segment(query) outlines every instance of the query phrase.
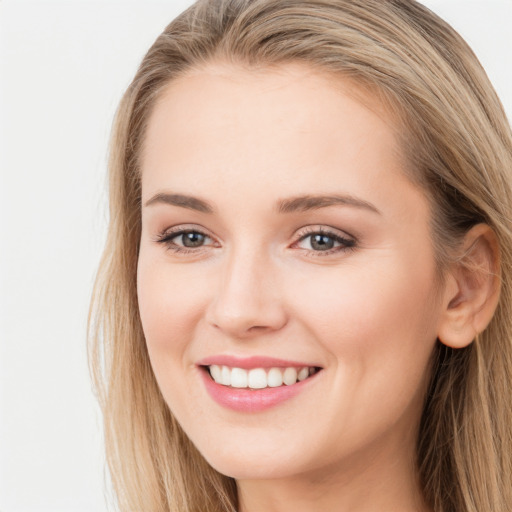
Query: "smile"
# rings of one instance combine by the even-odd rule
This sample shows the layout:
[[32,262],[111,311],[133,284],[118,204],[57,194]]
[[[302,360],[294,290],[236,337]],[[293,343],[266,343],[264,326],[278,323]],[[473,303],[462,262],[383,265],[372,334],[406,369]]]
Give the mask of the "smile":
[[291,386],[306,379],[318,371],[317,367],[286,367],[258,368],[248,370],[242,368],[217,365],[212,365],[207,367],[211,377],[218,384],[225,386],[229,386],[233,388],[242,389],[246,388],[253,389],[275,388],[283,386]]
[[292,398],[307,392],[308,388],[314,387],[322,371],[322,367],[296,361],[288,361],[266,357],[259,357],[241,358],[229,356],[213,356],[202,360],[197,363],[207,394],[218,404],[224,408],[243,413],[254,413],[263,411],[288,401]]

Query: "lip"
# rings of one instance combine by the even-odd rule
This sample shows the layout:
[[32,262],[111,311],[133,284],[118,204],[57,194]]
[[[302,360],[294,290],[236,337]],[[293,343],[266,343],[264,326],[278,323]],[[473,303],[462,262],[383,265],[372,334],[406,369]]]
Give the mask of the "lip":
[[[247,366],[238,366],[240,359],[235,363],[231,357],[229,365],[226,358],[220,358],[204,359],[208,364],[201,365],[200,372],[206,390],[212,399],[221,406],[237,412],[248,413],[261,412],[281,404],[293,398],[306,390],[317,381],[320,371],[301,381],[289,386],[285,385],[278,387],[269,387],[261,389],[234,388],[216,383],[211,377],[206,366],[214,364],[220,364],[247,369],[266,367],[279,367],[302,366],[288,360],[283,364],[275,364],[277,360],[272,358],[273,364],[268,365],[269,358],[264,358],[265,364],[258,365],[255,361],[261,362],[262,358],[253,358],[241,360]],[[213,360],[217,361],[221,360],[225,363],[209,362]]]
[[294,367],[298,368],[305,367],[321,367],[316,364],[281,359],[264,356],[238,357],[229,355],[216,355],[214,356],[207,357],[195,363],[199,366],[209,366],[213,365],[226,366],[233,368],[239,368],[248,370],[258,368],[263,368],[280,367],[278,368]]

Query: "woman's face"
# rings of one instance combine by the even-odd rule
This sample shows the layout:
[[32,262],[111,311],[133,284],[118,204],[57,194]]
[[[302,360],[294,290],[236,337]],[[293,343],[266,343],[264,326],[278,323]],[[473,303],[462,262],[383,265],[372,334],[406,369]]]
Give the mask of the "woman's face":
[[212,64],[170,83],[151,115],[142,161],[142,232],[138,271],[138,291],[140,312],[152,366],[165,400],[188,436],[214,468],[237,479],[280,478],[345,470],[369,463],[411,460],[440,313],[427,198],[406,178],[391,118],[375,100],[354,94],[354,85],[293,64],[270,70],[252,70]]

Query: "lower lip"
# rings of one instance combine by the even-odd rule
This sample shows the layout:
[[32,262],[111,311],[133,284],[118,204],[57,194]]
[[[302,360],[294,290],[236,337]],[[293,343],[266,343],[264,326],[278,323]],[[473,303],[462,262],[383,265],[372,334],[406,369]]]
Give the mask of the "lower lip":
[[261,389],[235,388],[216,383],[211,377],[207,369],[201,368],[201,373],[206,389],[212,399],[220,405],[235,411],[244,412],[259,412],[276,406],[294,397],[310,385],[316,378],[320,372],[318,372],[304,380],[290,386],[269,387]]

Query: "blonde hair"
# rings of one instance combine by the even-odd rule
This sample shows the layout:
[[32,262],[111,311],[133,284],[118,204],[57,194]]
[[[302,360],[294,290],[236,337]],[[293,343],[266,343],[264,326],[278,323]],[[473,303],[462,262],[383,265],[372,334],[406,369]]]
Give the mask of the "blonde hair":
[[417,461],[424,498],[435,512],[509,512],[512,508],[512,242],[511,224],[512,136],[502,106],[477,58],[458,34],[442,20],[414,0],[199,0],[170,24],[150,48],[119,106],[112,137],[110,161],[110,221],[108,238],[95,285],[90,314],[90,362],[104,416],[107,458],[120,509],[125,512],[234,511],[237,507],[236,483],[212,469],[189,441],[162,398],[150,366],[137,306],[136,271],[140,233],[140,177],[138,161],[149,117],[160,92],[171,81],[188,70],[218,60],[252,66],[269,66],[298,61],[346,77],[377,92],[394,106],[402,125],[402,143],[413,179],[423,187],[433,206],[432,231],[440,269],[444,266],[463,235],[474,224],[485,221],[497,234],[501,252],[501,294],[498,308],[488,328],[466,349],[452,350],[438,342],[433,358],[432,376],[418,437]]

